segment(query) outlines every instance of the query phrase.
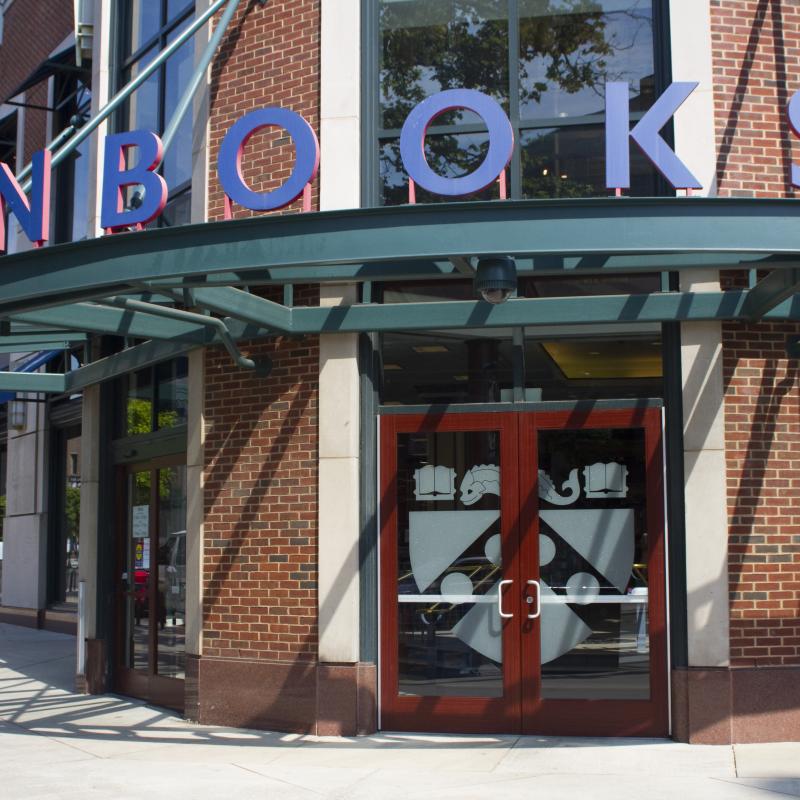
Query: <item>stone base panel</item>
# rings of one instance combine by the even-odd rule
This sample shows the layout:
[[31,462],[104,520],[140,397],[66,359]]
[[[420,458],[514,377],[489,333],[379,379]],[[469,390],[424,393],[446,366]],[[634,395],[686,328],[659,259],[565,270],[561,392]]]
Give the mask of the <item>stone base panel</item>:
[[377,731],[377,672],[374,664],[337,664],[297,661],[289,663],[219,659],[191,656],[187,665],[186,716],[200,723],[307,734],[343,736],[367,735]]
[[[184,700],[185,717],[206,724],[307,734],[341,736],[369,735],[377,731],[377,670],[374,664],[357,663],[339,664],[303,661],[283,662],[215,658],[187,655]],[[91,694],[101,694],[112,689],[106,682],[108,652],[102,640],[87,639],[86,675],[76,675],[76,689]]]
[[711,669],[695,668],[674,670],[672,674],[672,706],[673,738],[679,741],[703,744],[755,743],[793,741],[800,739],[800,667],[768,667],[764,668],[719,668]]

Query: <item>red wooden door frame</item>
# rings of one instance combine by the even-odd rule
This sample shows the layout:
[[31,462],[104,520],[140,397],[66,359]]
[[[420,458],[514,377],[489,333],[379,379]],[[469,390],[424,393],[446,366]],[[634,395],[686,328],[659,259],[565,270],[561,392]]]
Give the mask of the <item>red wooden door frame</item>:
[[[381,530],[380,534],[381,706],[381,727],[386,729],[431,730],[446,732],[479,732],[514,733],[520,731],[519,674],[520,658],[519,605],[522,601],[519,589],[519,553],[516,546],[518,514],[516,470],[517,424],[516,414],[490,412],[437,415],[393,415],[380,417],[381,468],[380,473]],[[397,435],[401,433],[432,432],[468,432],[496,431],[500,434],[502,578],[514,580],[502,594],[506,611],[513,612],[513,618],[503,620],[503,656],[504,696],[496,698],[484,697],[435,697],[399,695],[398,657],[399,653],[397,583],[398,570],[397,453]]]
[[[429,415],[415,414],[386,415],[380,418],[380,625],[381,727],[385,729],[494,733],[531,733],[557,735],[611,735],[662,736],[668,733],[668,692],[663,475],[660,408],[635,408],[580,412],[484,412]],[[538,565],[538,483],[537,432],[546,429],[574,430],[612,428],[643,428],[645,436],[647,515],[648,537],[648,626],[650,641],[650,700],[542,700],[540,696],[540,623],[528,620],[527,579],[538,579],[538,572],[522,565]],[[503,698],[400,696],[398,692],[397,505],[397,437],[398,433],[495,431],[501,435],[501,517],[503,578],[514,581],[503,594],[504,608],[514,616],[504,621],[503,657],[504,693]]]
[[[520,550],[523,565],[532,565],[533,578],[538,579],[539,552],[538,473],[537,434],[542,430],[575,430],[620,428],[644,430],[648,544],[648,627],[650,647],[650,698],[646,700],[579,699],[571,700],[541,699],[541,670],[539,654],[540,624],[535,624],[533,633],[523,630],[522,653],[522,725],[524,733],[553,735],[666,736],[669,732],[666,609],[663,463],[661,438],[661,413],[659,408],[633,408],[582,412],[571,411],[522,413],[520,417],[520,465],[521,533]],[[528,577],[523,566],[522,575],[523,583]]]

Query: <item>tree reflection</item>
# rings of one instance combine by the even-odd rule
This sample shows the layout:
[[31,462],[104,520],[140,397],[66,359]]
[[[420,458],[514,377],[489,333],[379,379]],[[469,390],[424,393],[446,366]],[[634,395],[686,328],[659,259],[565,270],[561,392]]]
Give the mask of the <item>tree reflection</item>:
[[[380,58],[381,128],[399,129],[415,105],[439,91],[455,88],[476,89],[494,98],[512,117],[518,107],[523,117],[546,118],[592,114],[603,110],[599,102],[606,80],[631,80],[634,95],[639,94],[637,106],[649,106],[653,96],[652,0],[519,0],[518,54],[518,96],[510,101],[508,0],[383,0],[380,5],[381,54]],[[470,173],[481,163],[486,151],[485,135],[427,136],[426,151],[431,169],[444,176],[457,177]],[[396,141],[384,141],[381,151],[381,180],[385,203],[406,202],[407,182]],[[537,174],[535,196],[591,194],[591,185],[583,180],[571,183],[545,173],[529,165],[528,179]],[[436,125],[480,123],[473,113],[455,109],[438,116]]]

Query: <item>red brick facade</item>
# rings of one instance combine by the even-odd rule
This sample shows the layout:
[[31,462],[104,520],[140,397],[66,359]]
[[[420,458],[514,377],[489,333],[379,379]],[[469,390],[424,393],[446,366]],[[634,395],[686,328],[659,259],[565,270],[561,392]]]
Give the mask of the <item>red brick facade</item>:
[[[723,346],[729,529],[729,564],[731,627],[730,653],[732,666],[800,665],[800,400],[796,358],[787,358],[786,337],[800,333],[800,325],[772,323],[744,324],[732,323],[723,325]],[[800,5],[778,0],[711,0],[711,13],[717,144],[717,191],[722,196],[795,197],[789,178],[792,160],[800,161],[800,143],[791,133],[785,111],[789,96],[800,87]]]
[[[216,160],[221,142],[231,125],[246,113],[266,106],[278,106],[300,113],[319,134],[320,0],[272,0],[263,6],[256,2],[243,3],[231,24],[213,64],[210,103],[210,168],[208,218],[212,220],[223,218],[224,199],[216,174]],[[291,139],[283,132],[267,130],[253,135],[245,148],[242,163],[243,175],[252,191],[267,192],[279,187],[289,176],[295,162]],[[233,217],[253,216],[257,213],[234,206]],[[317,208],[318,184],[316,180],[312,188],[313,208]],[[287,211],[300,211],[303,203],[298,199]]]
[[[285,661],[317,659],[317,436],[318,338],[306,336],[303,340],[280,338],[243,348],[253,358],[269,356],[274,364],[268,377],[260,378],[233,365],[228,354],[218,348],[207,351],[205,409],[208,430],[205,449],[204,657]],[[208,217],[213,220],[223,217],[223,197],[216,176],[216,158],[221,140],[234,121],[250,110],[272,105],[293,109],[319,129],[319,0],[280,0],[266,4],[245,3],[231,24],[213,68],[210,107],[210,168]],[[293,148],[288,136],[270,132],[254,135],[244,151],[243,170],[249,186],[256,191],[268,192],[284,182],[293,167]],[[296,293],[295,303],[318,305],[318,288],[310,286]],[[234,207],[234,216],[251,216],[254,212]],[[287,210],[300,211],[300,200]]]
[[262,378],[233,366],[229,355],[221,349],[209,350],[206,362],[206,444],[204,600],[204,656],[225,658],[312,659],[316,657],[317,493],[317,404],[318,346],[315,337],[300,341],[276,339],[244,349],[254,359],[269,357],[274,361],[270,375]]

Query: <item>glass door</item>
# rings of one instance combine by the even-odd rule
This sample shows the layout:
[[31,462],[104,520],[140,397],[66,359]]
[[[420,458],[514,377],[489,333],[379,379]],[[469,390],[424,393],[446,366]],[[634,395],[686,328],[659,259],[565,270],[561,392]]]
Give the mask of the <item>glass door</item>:
[[667,712],[661,416],[658,409],[599,411],[592,414],[558,413],[524,415],[520,455],[521,482],[528,492],[523,502],[522,570],[528,608],[522,634],[523,688],[523,726],[526,732],[581,735],[667,735]]
[[158,704],[182,710],[185,660],[186,508],[186,467],[171,458],[122,468],[119,481],[120,507],[125,512],[120,520],[118,602],[118,656],[115,682],[118,690]]
[[661,414],[658,407],[590,412],[501,413],[382,416],[381,421],[381,726],[387,729],[580,735],[666,735],[668,731]]
[[381,418],[382,462],[381,604],[382,636],[382,727],[426,729],[445,731],[519,730],[519,602],[515,420],[507,414],[465,414],[433,419],[408,414]]

